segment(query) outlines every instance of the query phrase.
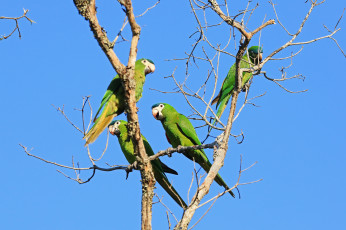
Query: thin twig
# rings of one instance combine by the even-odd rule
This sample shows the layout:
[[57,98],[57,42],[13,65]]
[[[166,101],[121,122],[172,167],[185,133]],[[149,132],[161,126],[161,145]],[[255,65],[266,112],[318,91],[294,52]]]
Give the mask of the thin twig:
[[174,218],[176,221],[177,223],[178,221],[174,214],[167,206],[167,205],[164,204],[157,194],[154,195],[158,198],[158,202],[162,204],[167,210]]
[[17,31],[18,31],[18,35],[21,40],[21,34],[19,26],[19,20],[23,18],[26,18],[31,24],[36,22],[34,21],[27,16],[27,13],[30,11],[28,10],[23,9],[24,11],[23,15],[19,17],[7,17],[1,16],[0,19],[13,20],[15,21],[15,27],[12,32],[8,35],[1,35],[0,40],[6,39],[13,35],[14,32]]

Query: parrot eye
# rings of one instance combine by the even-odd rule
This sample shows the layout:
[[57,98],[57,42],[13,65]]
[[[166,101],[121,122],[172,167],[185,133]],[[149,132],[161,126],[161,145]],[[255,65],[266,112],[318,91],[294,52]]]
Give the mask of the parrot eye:
[[162,104],[160,104],[159,107],[162,108],[165,106]]
[[118,125],[120,125],[120,122],[118,121],[115,123]]

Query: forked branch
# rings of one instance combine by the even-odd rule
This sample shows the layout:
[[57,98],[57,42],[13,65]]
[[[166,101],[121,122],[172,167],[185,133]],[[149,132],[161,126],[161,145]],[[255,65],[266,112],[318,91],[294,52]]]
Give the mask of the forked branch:
[[15,27],[10,34],[6,36],[7,35],[1,35],[0,40],[6,39],[13,35],[15,31],[18,31],[18,35],[21,40],[21,33],[19,25],[19,20],[23,18],[27,19],[31,24],[36,22],[34,21],[27,16],[27,13],[30,11],[24,9],[24,12],[22,16],[18,17],[7,17],[1,16],[0,19],[9,20],[14,20],[15,22]]

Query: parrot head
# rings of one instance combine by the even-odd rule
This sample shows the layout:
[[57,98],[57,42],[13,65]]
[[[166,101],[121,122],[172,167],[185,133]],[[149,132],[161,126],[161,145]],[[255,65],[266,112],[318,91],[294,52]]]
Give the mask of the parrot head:
[[126,124],[128,122],[121,120],[115,120],[117,121],[112,121],[108,126],[108,128],[109,132],[113,135],[118,135],[116,136],[120,135],[121,131],[121,127],[119,126],[122,126]]
[[261,62],[262,60],[263,49],[261,47],[257,46],[253,46],[248,49],[249,55],[251,59],[251,61],[255,64],[257,64]]
[[166,117],[166,113],[168,113],[176,110],[170,105],[166,103],[157,103],[152,106],[152,114],[156,120],[162,120]]
[[136,62],[136,66],[138,65],[142,65],[144,68],[145,75],[146,75],[155,71],[155,65],[153,61],[149,59],[142,58],[142,59],[137,60]]

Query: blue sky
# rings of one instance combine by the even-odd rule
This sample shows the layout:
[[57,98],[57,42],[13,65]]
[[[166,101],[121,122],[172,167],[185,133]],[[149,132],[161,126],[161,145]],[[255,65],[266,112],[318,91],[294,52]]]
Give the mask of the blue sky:
[[[58,163],[70,165],[72,155],[84,168],[90,165],[81,135],[52,107],[65,105],[65,112],[77,125],[81,125],[80,113],[73,108],[81,108],[82,96],[91,95],[91,103],[95,112],[110,81],[115,73],[90,31],[88,24],[77,12],[72,1],[17,1],[0,2],[0,16],[20,16],[23,8],[30,10],[28,16],[36,22],[32,25],[24,20],[20,21],[22,40],[15,34],[9,39],[0,41],[1,59],[0,66],[1,126],[2,186],[0,190],[0,229],[53,229],[89,229],[98,228],[121,229],[138,229],[140,225],[140,206],[141,192],[139,172],[133,172],[126,181],[124,171],[98,172],[91,182],[81,185],[66,178],[57,172],[56,167],[26,156],[19,144],[32,148],[32,153]],[[240,182],[248,182],[262,178],[261,182],[240,187],[241,199],[232,199],[227,195],[219,199],[205,218],[194,229],[243,229],[340,229],[346,225],[345,170],[346,113],[344,89],[346,83],[343,68],[346,59],[331,40],[324,40],[317,43],[306,45],[300,55],[294,58],[293,65],[288,71],[288,77],[300,73],[307,77],[305,81],[293,80],[283,84],[292,90],[308,89],[307,93],[289,94],[262,76],[255,76],[250,92],[250,98],[266,92],[265,96],[254,101],[259,107],[247,106],[235,123],[233,133],[245,132],[245,140],[241,145],[231,138],[225,164],[220,173],[230,186],[237,181],[240,155],[243,154],[243,168],[258,161],[257,165],[243,175]],[[166,79],[176,67],[175,77],[182,82],[185,77],[185,63],[181,61],[164,61],[173,58],[183,58],[191,49],[196,37],[188,38],[198,27],[187,2],[162,1],[155,9],[138,19],[142,32],[138,48],[138,56],[153,59],[157,70],[147,77],[142,98],[138,103],[141,130],[156,152],[170,147],[165,139],[162,125],[151,116],[151,105],[158,102],[168,102],[188,116],[192,111],[181,95],[157,93],[149,88],[172,91],[175,87],[171,79]],[[323,23],[332,29],[346,6],[342,1],[328,1],[314,10],[298,41],[309,40],[326,34]],[[178,153],[171,158],[163,157],[162,161],[179,172],[178,176],[168,175],[175,187],[185,199],[193,171],[193,163]],[[124,14],[116,1],[98,1],[99,20],[111,39],[116,36],[124,18]],[[281,20],[290,31],[294,32],[310,6],[302,1],[277,1],[277,10]],[[288,37],[277,24],[263,30],[261,40],[264,50],[264,57],[287,41]],[[115,137],[110,139],[107,153],[99,166],[110,164],[127,164]],[[251,18],[248,27],[254,29],[265,19],[275,18],[270,5],[265,1],[259,1],[260,5]],[[203,62],[197,62],[198,67],[191,65],[188,85],[196,90],[207,74],[208,66]],[[153,206],[153,229],[167,229],[166,209],[159,203]],[[230,30],[227,25],[208,30],[208,36],[213,42],[225,45]],[[158,184],[157,193],[175,214],[179,218],[183,212]],[[291,62],[270,62],[262,68],[272,77],[280,77],[279,68]],[[222,80],[235,59],[221,54],[219,75]],[[123,42],[116,45],[115,50],[122,62],[127,62],[129,42]],[[104,148],[106,137],[104,133],[91,147],[94,156],[99,156]],[[342,29],[334,36],[345,50],[345,19],[338,24]],[[156,1],[134,1],[135,13],[139,14]],[[0,35],[8,34],[15,23],[0,20]],[[230,1],[232,16],[247,3]],[[216,184],[213,184],[208,198],[224,190]],[[208,207],[197,210],[192,225],[201,217]],[[206,129],[197,129],[201,140],[206,134]],[[217,16],[209,14],[210,23],[219,21]],[[227,52],[236,53],[232,40]],[[200,102],[193,100],[198,109],[205,111]],[[67,175],[74,176],[73,171],[63,170]],[[81,176],[86,179],[91,173],[83,172]],[[128,39],[130,34],[127,28],[123,35]],[[207,155],[212,159],[212,150],[206,150]],[[257,36],[250,45],[259,44]],[[285,52],[297,51],[297,47]],[[214,53],[203,44],[210,54]],[[193,121],[195,127],[201,124]],[[118,119],[126,119],[124,114]]]

